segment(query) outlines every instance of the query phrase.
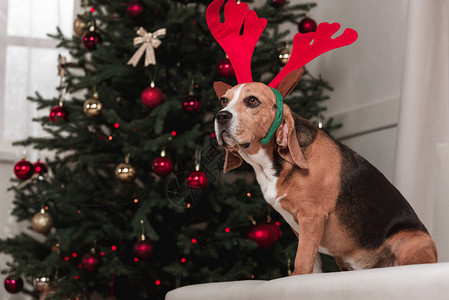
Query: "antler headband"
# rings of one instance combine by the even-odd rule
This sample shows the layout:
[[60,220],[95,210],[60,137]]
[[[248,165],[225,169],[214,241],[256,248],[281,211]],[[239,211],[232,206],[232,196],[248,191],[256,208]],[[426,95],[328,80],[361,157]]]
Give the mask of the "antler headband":
[[[251,67],[251,58],[258,40],[267,24],[267,20],[263,18],[258,18],[254,10],[248,10],[248,5],[244,2],[237,4],[235,0],[230,0],[225,4],[224,11],[224,23],[221,22],[219,12],[225,0],[215,0],[209,6],[206,12],[206,20],[211,33],[227,54],[232,64],[239,84],[244,83],[252,82]],[[292,52],[289,61],[279,73],[268,85],[269,87],[276,88],[285,76],[294,70],[299,69],[312,60],[320,55],[333,49],[349,45],[356,41],[358,35],[355,30],[348,28],[339,36],[335,38],[331,38],[340,28],[340,23],[320,23],[317,28],[316,32],[303,33],[298,33],[294,36]],[[243,25],[243,34],[239,34]]]

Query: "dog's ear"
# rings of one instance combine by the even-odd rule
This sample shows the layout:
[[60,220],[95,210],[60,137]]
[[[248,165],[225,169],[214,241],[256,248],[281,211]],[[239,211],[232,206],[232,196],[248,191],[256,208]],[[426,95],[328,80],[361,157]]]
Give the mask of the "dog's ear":
[[301,149],[297,135],[296,131],[295,124],[291,111],[285,103],[283,106],[284,114],[284,118],[283,123],[279,128],[276,133],[276,142],[278,145],[278,152],[281,157],[285,160],[303,169],[307,169],[308,165],[305,157]]
[[225,148],[226,152],[225,160],[224,164],[224,168],[223,173],[225,173],[240,166],[242,163],[242,159],[238,152],[233,150],[229,150]]
[[225,94],[228,89],[232,88],[232,86],[225,83],[221,81],[217,81],[213,83],[214,89],[218,99],[222,99],[220,98]]
[[291,92],[295,87],[299,81],[305,69],[301,68],[295,70],[291,72],[282,79],[284,80],[281,81],[276,89],[279,91],[283,98],[283,99],[291,93]]

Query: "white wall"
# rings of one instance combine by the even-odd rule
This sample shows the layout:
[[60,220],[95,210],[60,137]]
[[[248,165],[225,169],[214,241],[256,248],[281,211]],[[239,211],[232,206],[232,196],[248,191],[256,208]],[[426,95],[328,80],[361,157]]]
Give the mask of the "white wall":
[[[330,93],[331,100],[324,103],[328,110],[325,117],[334,117],[337,122],[343,123],[343,128],[333,132],[334,136],[361,154],[385,174],[388,179],[393,180],[400,91],[405,41],[406,23],[408,0],[290,0],[290,4],[316,2],[318,6],[311,10],[311,16],[317,23],[324,22],[339,22],[343,29],[349,27],[359,32],[359,38],[353,45],[332,51],[323,55],[316,59],[307,66],[313,74],[320,74],[334,87],[334,91]],[[284,27],[291,30],[290,40],[297,31],[297,26],[290,24]],[[255,0],[255,6],[265,3],[266,0]]]
[[[378,0],[374,1],[348,0],[314,0],[319,5],[311,11],[311,17],[318,22],[339,22],[343,28],[350,27],[358,31],[359,37],[355,44],[325,54],[308,65],[309,69],[316,74],[320,74],[334,86],[334,91],[330,95],[332,99],[324,104],[329,108],[326,117],[332,116],[343,123],[343,128],[333,133],[338,138],[365,157],[378,168],[392,181],[393,176],[396,136],[396,129],[398,117],[401,76],[403,61],[403,51],[405,43],[406,21],[408,0]],[[306,3],[302,0],[291,0],[292,3]],[[297,28],[292,27],[292,35],[297,32]]]
[[344,128],[334,133],[337,137],[364,156],[383,172],[389,179],[393,179],[396,138],[401,78],[405,40],[407,9],[408,0],[384,0],[370,1],[348,0],[317,0],[318,6],[313,13],[317,21],[338,21],[345,27],[355,28],[359,34],[359,40],[353,45],[327,54],[315,62],[314,68],[318,69],[332,84],[336,88],[328,105],[329,111],[327,116],[333,116],[344,124]]

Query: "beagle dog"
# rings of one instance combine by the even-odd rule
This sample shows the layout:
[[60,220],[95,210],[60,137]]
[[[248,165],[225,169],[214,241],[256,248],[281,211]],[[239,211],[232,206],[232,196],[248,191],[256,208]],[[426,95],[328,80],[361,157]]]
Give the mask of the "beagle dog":
[[402,265],[437,262],[437,253],[434,241],[409,204],[396,188],[377,169],[361,156],[303,118],[291,111],[287,104],[281,104],[283,111],[279,126],[267,140],[267,134],[279,109],[279,97],[285,98],[294,88],[302,75],[303,69],[297,69],[286,76],[275,90],[259,82],[244,83],[232,87],[222,82],[214,82],[215,91],[222,104],[222,109],[217,113],[214,126],[218,143],[226,149],[224,173],[240,166],[243,159],[253,167],[265,200],[283,216],[298,237],[298,244],[293,275],[310,273],[318,271],[319,257],[318,252],[334,256],[341,270],[354,270]]

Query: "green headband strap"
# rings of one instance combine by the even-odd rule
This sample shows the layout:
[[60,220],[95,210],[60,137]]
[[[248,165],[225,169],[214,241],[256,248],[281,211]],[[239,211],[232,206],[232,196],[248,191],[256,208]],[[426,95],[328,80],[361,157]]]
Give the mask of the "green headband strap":
[[280,125],[282,121],[283,111],[283,99],[281,94],[275,89],[271,87],[270,88],[273,92],[275,94],[277,107],[276,114],[275,118],[266,136],[262,139],[261,138],[261,143],[264,145],[268,143],[271,139],[274,133],[276,132]]

